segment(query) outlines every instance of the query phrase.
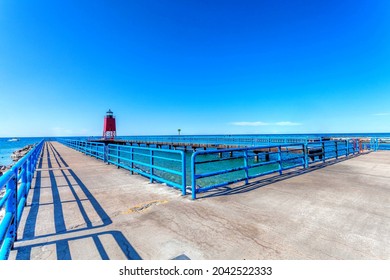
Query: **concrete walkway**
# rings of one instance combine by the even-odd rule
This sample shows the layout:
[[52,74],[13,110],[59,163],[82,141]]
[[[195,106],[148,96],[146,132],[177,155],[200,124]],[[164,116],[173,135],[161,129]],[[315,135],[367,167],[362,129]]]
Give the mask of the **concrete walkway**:
[[18,239],[9,259],[171,259],[175,258],[206,259],[390,259],[390,152],[376,152],[310,170],[302,174],[292,173],[280,178],[272,178],[245,186],[214,193],[209,197],[191,201],[190,196],[182,197],[179,191],[159,184],[149,184],[147,179],[81,154],[56,142],[48,142],[45,146],[18,232]]

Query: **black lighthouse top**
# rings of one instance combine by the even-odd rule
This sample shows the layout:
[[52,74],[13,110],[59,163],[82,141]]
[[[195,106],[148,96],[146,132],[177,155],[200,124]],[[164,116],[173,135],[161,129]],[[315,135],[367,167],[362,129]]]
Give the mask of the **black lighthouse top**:
[[111,118],[113,118],[113,112],[109,109],[106,113],[106,117]]

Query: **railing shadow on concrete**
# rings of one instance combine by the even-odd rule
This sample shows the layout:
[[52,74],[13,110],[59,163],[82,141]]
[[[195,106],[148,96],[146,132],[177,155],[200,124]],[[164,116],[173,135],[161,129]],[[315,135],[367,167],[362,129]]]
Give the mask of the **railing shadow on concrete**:
[[[112,220],[86,186],[69,166],[51,143],[46,143],[46,149],[42,155],[43,159],[45,156],[48,164],[48,171],[37,170],[35,184],[29,213],[28,214],[21,241],[25,241],[38,240],[45,238],[56,237],[57,241],[52,240],[26,245],[15,244],[16,260],[25,260],[31,258],[32,248],[40,246],[54,244],[56,247],[57,259],[72,259],[71,251],[69,245],[69,241],[81,240],[91,237],[102,259],[108,259],[108,255],[106,249],[99,236],[106,235],[111,235],[124,255],[128,259],[142,259],[122,233],[118,231],[106,231],[92,234],[87,232],[82,232],[104,227],[112,223]],[[53,208],[54,224],[55,232],[51,233],[36,235],[36,227],[40,208],[49,204],[53,204]],[[75,202],[83,220],[82,223],[67,229],[65,222],[63,203]],[[42,186],[42,172],[48,172],[52,191],[52,203],[42,203],[40,202]],[[60,187],[68,187],[75,200],[61,200],[59,189],[54,171],[53,164],[54,160],[59,168],[55,168],[55,171],[60,172],[66,183]],[[92,221],[88,211],[84,206],[87,199],[100,221]],[[67,238],[64,234],[72,234],[72,237]],[[49,150],[50,148],[52,157],[51,158]],[[78,193],[76,187],[80,188]],[[77,237],[72,233],[77,233]],[[82,200],[80,194],[84,197]],[[71,181],[75,181],[72,185]]]
[[111,231],[106,231],[97,233],[81,235],[76,237],[62,238],[64,239],[53,241],[35,243],[31,245],[26,245],[18,247],[17,250],[16,260],[26,260],[30,259],[32,251],[35,248],[43,246],[48,246],[52,245],[56,246],[56,255],[58,260],[71,260],[72,258],[70,248],[70,242],[79,241],[85,241],[88,239],[92,239],[95,244],[97,250],[99,255],[102,260],[110,260],[110,254],[105,247],[103,243],[102,239],[106,237],[110,237],[114,239],[120,249],[122,254],[130,260],[141,260],[141,258],[131,245],[126,238],[120,231],[113,230]]
[[288,172],[281,175],[277,174],[270,175],[264,178],[260,178],[253,180],[247,184],[242,184],[232,185],[226,186],[222,188],[214,189],[204,193],[197,197],[197,199],[202,199],[214,197],[228,196],[241,194],[256,190],[260,188],[265,187],[274,183],[286,180],[292,178],[324,168],[347,160],[364,154],[366,153],[359,153],[361,154],[352,155],[348,157],[335,159],[324,163],[321,162],[310,166],[306,169],[294,169]]

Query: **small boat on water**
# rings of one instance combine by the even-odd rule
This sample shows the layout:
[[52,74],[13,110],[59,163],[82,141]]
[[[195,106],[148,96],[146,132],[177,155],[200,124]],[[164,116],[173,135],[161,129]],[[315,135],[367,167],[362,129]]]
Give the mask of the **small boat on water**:
[[7,140],[9,141],[7,142],[16,142],[21,140],[17,138],[12,138]]

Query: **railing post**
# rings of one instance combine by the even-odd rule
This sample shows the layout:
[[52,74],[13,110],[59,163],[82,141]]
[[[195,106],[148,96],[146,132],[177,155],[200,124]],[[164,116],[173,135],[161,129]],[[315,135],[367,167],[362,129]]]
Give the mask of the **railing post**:
[[134,172],[134,149],[131,145],[130,147],[130,160],[131,166],[130,164],[131,168],[131,173],[133,176]]
[[[29,183],[31,184],[32,179],[34,174],[33,171],[34,173],[34,168],[33,164],[35,164],[35,160],[33,158],[29,158],[27,161],[27,178]],[[38,161],[38,159],[40,152],[40,148],[39,151],[37,153],[36,161]]]
[[249,164],[248,159],[248,152],[246,149],[244,152],[244,159],[245,175],[245,184],[248,184],[249,182],[249,172],[248,168]]
[[196,160],[197,152],[196,152],[192,154],[191,159],[191,185],[192,199],[195,200],[196,198]]
[[10,193],[10,194],[5,205],[5,215],[2,221],[2,223],[8,224],[7,228],[2,227],[2,234],[4,234],[4,238],[1,245],[0,252],[0,260],[4,260],[8,259],[9,253],[13,246],[14,241],[16,238],[16,232],[17,228],[15,223],[16,209],[16,189],[15,184],[17,179],[14,177],[7,182],[6,187],[6,193]]
[[278,148],[278,154],[279,170],[279,174],[282,175],[282,156],[281,151],[281,147],[280,145],[276,148]]
[[307,169],[308,167],[308,147],[307,143],[303,144],[302,145],[304,157],[304,168]]
[[326,153],[325,144],[321,139],[322,147],[322,155],[323,163],[325,163],[326,159]]
[[335,149],[336,159],[338,159],[338,142],[337,141],[333,142],[335,143]]
[[153,183],[154,180],[153,179],[154,167],[153,169],[154,163],[154,154],[152,149],[150,149],[150,183]]
[[349,140],[348,139],[344,141],[347,143],[345,143],[346,149],[346,155],[344,156],[348,157],[349,155]]
[[186,153],[184,151],[181,153],[182,159],[182,195],[186,195]]
[[105,145],[105,151],[107,163],[108,165],[110,164],[109,159],[110,161],[110,154],[111,148],[110,150],[110,145],[109,143],[106,147]]
[[103,160],[103,162],[107,163],[107,157],[108,159],[107,154],[107,145],[104,144],[104,146],[102,146]]
[[117,150],[117,168],[119,169],[120,168],[119,163],[120,165],[120,149],[119,145],[116,146]]
[[12,244],[11,249],[13,249],[14,241],[16,240],[17,236],[17,229],[18,225],[17,216],[17,209],[18,199],[17,195],[18,191],[18,169],[13,167],[11,172],[14,172],[14,178],[10,180],[7,186],[12,192],[11,196],[8,200],[6,206],[6,212],[11,212],[13,218],[7,233],[7,238],[12,238]]
[[[24,189],[22,191],[21,195],[26,198],[25,204],[27,203],[27,199],[28,179],[28,174],[29,158],[22,166],[21,168],[23,173],[23,175],[21,179],[21,187],[22,185]],[[31,154],[31,157],[35,156],[33,155],[35,154]]]

